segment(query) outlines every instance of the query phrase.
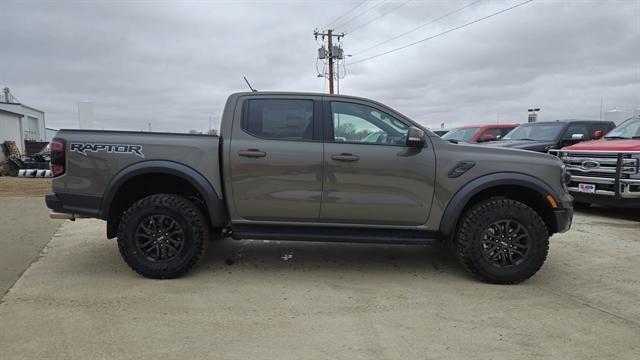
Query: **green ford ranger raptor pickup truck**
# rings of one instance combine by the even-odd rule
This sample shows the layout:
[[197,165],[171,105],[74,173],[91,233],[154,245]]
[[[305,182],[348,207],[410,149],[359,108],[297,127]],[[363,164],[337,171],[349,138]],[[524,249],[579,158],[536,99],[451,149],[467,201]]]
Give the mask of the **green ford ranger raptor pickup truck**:
[[70,219],[89,217],[106,220],[106,237],[116,238],[122,257],[133,270],[149,278],[176,278],[186,273],[202,258],[207,241],[214,238],[355,242],[399,244],[445,243],[450,246],[437,247],[454,251],[461,264],[476,278],[491,283],[519,283],[538,272],[547,257],[550,235],[569,230],[573,216],[572,199],[565,187],[570,178],[558,157],[534,152],[453,143],[446,141],[400,113],[378,102],[356,97],[308,93],[252,92],[232,94],[227,100],[221,122],[220,136],[118,131],[60,130],[51,143],[52,192],[45,197],[52,217]]

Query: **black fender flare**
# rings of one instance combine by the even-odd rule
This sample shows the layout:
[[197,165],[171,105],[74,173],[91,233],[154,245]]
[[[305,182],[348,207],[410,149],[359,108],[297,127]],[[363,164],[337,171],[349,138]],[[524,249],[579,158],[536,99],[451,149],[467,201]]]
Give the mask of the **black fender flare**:
[[172,175],[180,178],[188,182],[197,189],[202,196],[208,211],[211,225],[217,227],[223,226],[227,224],[227,215],[225,204],[222,198],[216,191],[208,180],[201,174],[195,170],[183,164],[165,160],[151,160],[136,163],[121,170],[113,177],[106,189],[101,206],[100,217],[106,220],[108,219],[111,203],[123,184],[134,177],[150,173]]
[[560,199],[554,190],[547,184],[539,179],[527,174],[512,172],[502,172],[483,176],[475,179],[466,184],[456,192],[449,202],[444,212],[440,222],[440,234],[447,236],[452,235],[455,231],[459,218],[462,214],[462,212],[472,197],[484,190],[497,186],[505,185],[520,186],[528,188],[537,192],[544,198],[550,194],[557,200]]

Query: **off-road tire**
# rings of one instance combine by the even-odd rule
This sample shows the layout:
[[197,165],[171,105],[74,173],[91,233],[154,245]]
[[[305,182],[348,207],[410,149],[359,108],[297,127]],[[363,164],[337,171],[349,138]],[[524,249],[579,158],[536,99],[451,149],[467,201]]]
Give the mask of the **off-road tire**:
[[[172,194],[156,194],[144,198],[136,202],[123,213],[118,230],[118,246],[122,257],[129,267],[144,277],[156,279],[165,279],[181,277],[200,261],[205,251],[205,246],[209,239],[209,232],[207,223],[201,211],[190,201],[180,196]],[[175,257],[167,261],[159,262],[152,261],[141,252],[136,242],[136,232],[141,222],[148,217],[156,215],[163,215],[172,218],[180,226],[184,236],[182,248]]]
[[[460,220],[455,240],[455,250],[457,258],[466,270],[479,280],[490,283],[499,284],[514,284],[519,283],[533,276],[541,267],[546,259],[548,253],[549,241],[548,229],[540,215],[530,207],[518,201],[501,198],[492,198],[473,205],[464,213]],[[529,233],[529,250],[525,257],[516,265],[509,267],[501,267],[490,262],[483,254],[482,236],[492,224],[503,220],[517,221]]]

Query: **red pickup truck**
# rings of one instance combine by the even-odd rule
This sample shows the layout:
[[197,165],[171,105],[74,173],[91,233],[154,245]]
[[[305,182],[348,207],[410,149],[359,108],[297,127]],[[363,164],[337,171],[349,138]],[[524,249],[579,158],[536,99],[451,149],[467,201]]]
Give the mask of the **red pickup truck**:
[[442,136],[442,139],[447,140],[453,140],[459,142],[475,143],[488,142],[501,139],[505,135],[518,126],[518,124],[490,124],[488,125],[470,125],[458,127],[451,130]]
[[598,204],[607,206],[640,208],[640,117],[635,117],[627,120],[599,140],[583,142],[557,150],[550,150],[561,158],[571,175],[571,181],[568,186],[570,192],[574,197],[576,207],[585,207],[591,204]]

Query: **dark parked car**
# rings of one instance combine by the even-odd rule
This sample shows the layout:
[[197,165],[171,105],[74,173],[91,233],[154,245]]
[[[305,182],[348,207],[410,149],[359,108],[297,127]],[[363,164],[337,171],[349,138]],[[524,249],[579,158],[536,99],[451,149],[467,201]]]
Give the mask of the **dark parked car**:
[[505,147],[542,152],[546,152],[551,149],[559,149],[563,147],[572,145],[582,141],[599,139],[615,127],[614,123],[610,121],[586,120],[578,120],[571,119],[567,120],[560,120],[548,122],[538,122],[522,124],[503,137],[502,141],[497,141],[491,142],[491,146]]

